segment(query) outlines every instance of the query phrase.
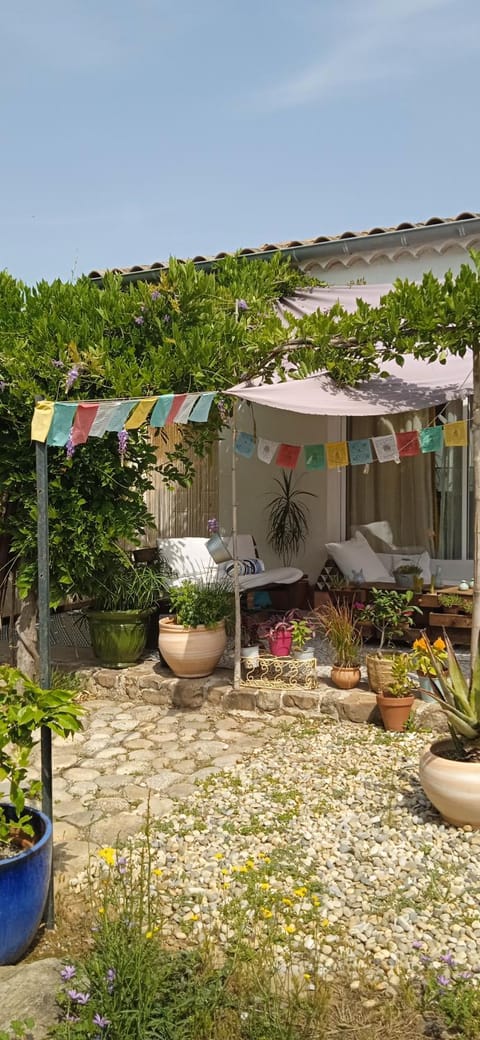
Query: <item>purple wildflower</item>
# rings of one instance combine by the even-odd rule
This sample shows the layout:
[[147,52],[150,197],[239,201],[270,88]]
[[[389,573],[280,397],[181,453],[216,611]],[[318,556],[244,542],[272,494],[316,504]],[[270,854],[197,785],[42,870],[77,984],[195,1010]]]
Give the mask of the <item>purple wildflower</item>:
[[110,1020],[96,1012],[93,1018],[93,1024],[98,1025],[100,1029],[106,1028],[110,1024]]
[[461,973],[460,978],[464,980],[468,980],[472,978],[474,973],[470,971],[466,971]]
[[427,964],[430,963],[431,959],[431,957],[427,955],[422,955],[421,954],[420,959],[423,964]]
[[412,942],[412,948],[417,950],[422,948],[423,946],[423,942],[419,940],[416,940]]
[[80,1005],[85,1005],[89,1002],[90,998],[90,994],[77,991],[73,989],[66,992],[71,1001]]
[[446,976],[442,974],[437,977],[437,982],[439,986],[444,987],[448,987],[450,984],[450,979]]
[[144,317],[141,315],[139,315],[134,318],[134,323],[138,326],[142,326],[144,323]]
[[446,954],[441,956],[440,959],[441,961],[451,967],[454,967],[455,963],[455,961],[452,953],[447,951],[447,953]]
[[119,856],[116,861],[116,865],[117,869],[120,874],[125,874],[127,869],[127,860],[125,856]]
[[236,300],[236,306],[238,311],[244,311],[248,310],[248,305],[245,299],[241,298]]
[[72,965],[66,965],[60,973],[60,975],[63,981],[67,981],[73,978],[76,974],[76,968]]
[[163,318],[164,325],[165,324],[170,324],[171,320],[171,319],[170,315],[166,314],[165,314]]
[[160,292],[158,290],[154,290],[151,294],[151,300],[154,301],[158,300],[160,296]]
[[119,455],[123,458],[126,452],[129,438],[128,430],[123,429],[118,432],[118,449]]
[[59,368],[64,368],[64,364],[61,360],[55,359],[51,359],[51,364],[55,367],[61,369]]
[[73,366],[67,373],[66,380],[66,391],[69,391],[74,384],[77,380],[79,376],[79,370],[77,366]]
[[115,981],[116,977],[116,969],[114,968],[109,968],[107,971],[106,976],[107,980],[113,982],[111,981]]
[[72,458],[75,452],[75,446],[73,443],[72,433],[70,431],[66,444],[66,455],[68,459]]

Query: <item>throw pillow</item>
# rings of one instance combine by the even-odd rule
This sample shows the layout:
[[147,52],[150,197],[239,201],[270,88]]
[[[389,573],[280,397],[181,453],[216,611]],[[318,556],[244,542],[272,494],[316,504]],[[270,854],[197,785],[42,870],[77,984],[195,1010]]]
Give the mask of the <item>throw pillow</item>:
[[[258,558],[254,557],[236,561],[238,564],[238,572],[240,576],[261,573],[265,570],[264,562]],[[219,572],[229,577],[233,577],[235,568],[235,561],[231,560],[223,564],[219,568]]]
[[326,543],[326,549],[347,579],[354,582],[359,580],[358,576],[362,573],[364,582],[369,583],[377,581],[393,584],[394,580],[378,557],[371,548],[363,535],[358,530],[349,541]]

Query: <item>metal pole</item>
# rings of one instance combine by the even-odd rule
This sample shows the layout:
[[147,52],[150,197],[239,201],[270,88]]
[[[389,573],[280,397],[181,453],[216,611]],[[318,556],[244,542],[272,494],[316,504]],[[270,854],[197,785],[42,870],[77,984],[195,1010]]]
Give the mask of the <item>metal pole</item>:
[[239,579],[238,552],[238,521],[236,469],[236,458],[235,447],[237,420],[237,403],[235,399],[233,408],[232,431],[232,454],[231,477],[232,503],[232,534],[234,565],[233,581],[234,585],[235,619],[234,667],[234,689],[239,689],[241,678],[241,609]]
[[[49,582],[49,536],[48,513],[48,449],[46,443],[36,442],[37,521],[38,570],[39,668],[39,676],[40,686],[44,689],[49,689],[51,682],[50,651],[50,605]],[[41,761],[42,811],[53,821],[52,748],[51,730],[47,727],[41,727]],[[44,921],[47,928],[52,929],[54,925],[54,905],[53,870],[51,870],[49,888],[44,915]]]

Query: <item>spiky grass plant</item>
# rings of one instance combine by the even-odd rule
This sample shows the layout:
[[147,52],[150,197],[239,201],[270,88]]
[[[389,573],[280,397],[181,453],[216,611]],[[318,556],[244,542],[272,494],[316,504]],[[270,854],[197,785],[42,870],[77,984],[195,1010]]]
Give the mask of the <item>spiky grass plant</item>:
[[[430,674],[433,675],[433,697],[439,703],[447,718],[453,742],[460,758],[480,762],[480,653],[477,657],[471,675],[470,682],[467,681],[462,671],[451,642],[445,632],[444,636],[447,653],[447,662],[439,662],[426,633],[422,633],[432,667]],[[444,672],[442,664],[446,667]]]

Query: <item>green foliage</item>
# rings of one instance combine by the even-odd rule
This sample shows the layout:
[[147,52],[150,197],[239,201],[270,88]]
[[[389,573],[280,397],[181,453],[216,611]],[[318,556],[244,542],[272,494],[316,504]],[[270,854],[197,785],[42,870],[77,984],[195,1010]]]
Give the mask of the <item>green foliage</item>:
[[165,596],[168,585],[168,578],[164,568],[160,563],[151,565],[133,565],[125,554],[116,557],[111,554],[109,558],[110,564],[104,565],[102,573],[93,579],[91,590],[94,601],[94,609],[102,611],[121,611],[138,610],[143,611],[151,609]]
[[334,665],[342,667],[355,667],[359,665],[362,642],[358,624],[358,616],[351,604],[339,602],[335,603],[331,602],[317,609],[316,614],[319,626],[324,633],[330,645],[334,655]]
[[196,627],[201,624],[211,628],[223,619],[229,621],[232,617],[234,608],[232,587],[229,582],[215,580],[202,582],[188,580],[177,586],[171,586],[169,592],[170,603],[172,612],[175,616],[177,624],[187,627]]
[[316,497],[313,492],[304,491],[298,487],[298,478],[295,482],[293,471],[282,470],[282,475],[274,481],[280,491],[270,493],[270,501],[268,507],[268,527],[267,540],[276,554],[281,557],[284,566],[288,566],[305,543],[308,532],[308,508],[302,500],[305,496]]
[[75,699],[75,694],[69,688],[44,690],[16,669],[5,665],[0,667],[0,779],[9,781],[9,799],[14,807],[18,820],[11,824],[7,822],[4,813],[0,810],[0,842],[9,842],[13,833],[20,827],[26,833],[33,833],[28,821],[28,813],[24,816],[26,798],[38,797],[41,788],[38,781],[29,780],[28,773],[31,753],[37,738],[37,730],[43,726],[64,738],[80,730],[83,710]]
[[0,1040],[30,1040],[32,1034],[31,1030],[35,1027],[35,1022],[33,1018],[27,1018],[22,1020],[18,1019],[14,1019],[10,1023],[8,1031],[4,1030],[0,1030]]
[[[285,339],[285,331],[271,304],[280,292],[290,292],[310,281],[279,255],[270,263],[229,258],[207,273],[173,260],[156,285],[141,283],[125,287],[119,276],[107,275],[101,289],[84,277],[75,284],[41,282],[33,289],[0,272],[0,482],[3,498],[0,534],[10,542],[11,558],[17,561],[20,594],[36,588],[36,518],[35,455],[30,439],[30,422],[36,397],[54,400],[108,399],[227,388],[251,371],[272,375],[279,363],[278,349]],[[50,488],[51,602],[57,604],[71,591],[82,591],[88,586],[106,552],[122,538],[135,543],[150,520],[143,497],[150,484],[149,474],[155,465],[155,455],[143,431],[130,431],[125,466],[118,454],[116,434],[112,433],[78,447],[69,461],[63,449],[49,449]],[[191,483],[195,472],[195,456],[205,455],[221,433],[224,413],[221,400],[212,409],[208,424],[186,426],[160,471],[169,485]],[[245,297],[249,308],[236,319],[235,299]]]
[[434,676],[432,695],[445,713],[454,742],[461,757],[480,760],[480,655],[477,654],[469,684],[463,673],[450,640],[446,634],[444,635],[447,652],[447,663],[438,661],[438,657],[431,645],[427,635],[423,632],[422,637],[425,641],[427,652],[430,658],[431,672]]
[[396,575],[405,575],[420,576],[422,573],[422,569],[416,565],[410,563],[406,563],[394,569],[393,574]]
[[464,613],[467,615],[472,614],[473,605],[471,600],[455,594],[438,594],[438,600],[441,606],[447,609],[453,609]]
[[400,637],[414,622],[414,613],[421,613],[420,608],[413,604],[413,593],[410,589],[404,592],[388,589],[380,589],[372,588],[368,604],[358,606],[358,616],[359,620],[371,625],[378,633],[380,637],[380,645],[378,649],[382,650],[385,644],[390,645],[395,638]]
[[301,618],[293,618],[291,624],[292,640],[292,644],[295,650],[303,650],[307,644],[311,641],[315,633],[315,628],[312,622],[306,618],[299,617]]
[[422,995],[424,1010],[428,1013],[440,1016],[447,1029],[448,1035],[463,1040],[476,1040],[480,1034],[480,992],[475,975],[463,966],[456,964],[452,955],[448,953],[441,957],[443,963],[441,971],[433,967],[427,969]]
[[411,655],[407,653],[394,654],[392,662],[392,680],[383,692],[387,696],[395,698],[401,698],[409,696],[418,685],[418,682],[410,675],[411,663]]

